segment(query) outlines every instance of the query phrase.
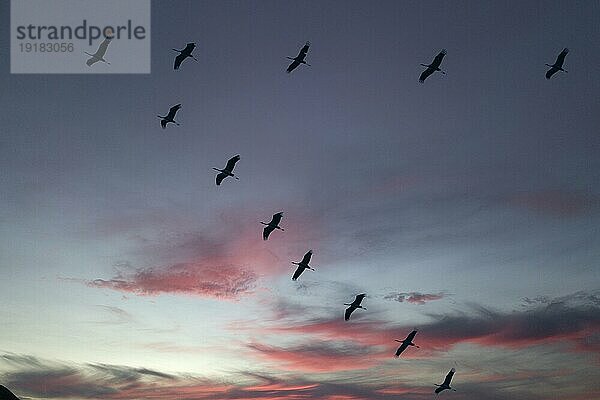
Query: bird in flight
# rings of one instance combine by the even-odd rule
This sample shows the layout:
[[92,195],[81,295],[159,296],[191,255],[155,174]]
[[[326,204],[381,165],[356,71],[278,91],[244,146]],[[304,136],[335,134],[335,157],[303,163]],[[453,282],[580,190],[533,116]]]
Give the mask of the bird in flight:
[[422,72],[419,78],[419,82],[424,83],[427,77],[428,77],[437,71],[441,72],[442,74],[446,73],[439,68],[441,64],[444,57],[447,53],[446,49],[442,49],[438,55],[434,59],[430,65],[422,64],[419,65],[423,66],[428,68]]
[[292,280],[295,281],[297,280],[299,276],[303,273],[305,269],[309,269],[313,271],[315,270],[309,266],[309,263],[311,259],[313,253],[310,249],[304,256],[302,260],[298,263],[299,262],[293,262],[291,263],[299,266],[297,268],[293,275]]
[[167,115],[163,116],[157,115],[161,120],[160,124],[163,129],[165,129],[168,123],[175,123],[178,127],[180,124],[174,120],[174,118],[178,110],[182,107],[180,103],[176,105],[171,107]]
[[234,179],[239,179],[238,177],[233,174],[233,170],[236,164],[240,159],[240,155],[236,155],[228,160],[226,167],[224,169],[212,168],[215,170],[220,172],[216,177],[216,185],[219,186],[224,179],[229,176],[236,178]]
[[399,357],[402,352],[409,346],[414,346],[418,348],[419,348],[419,346],[414,344],[412,341],[417,333],[417,330],[413,330],[404,340],[394,340],[401,343],[402,343],[395,353],[395,357]]
[[269,223],[265,223],[261,221],[260,222],[260,223],[266,226],[263,230],[263,239],[266,240],[268,239],[270,234],[276,229],[278,229],[282,231],[284,231],[284,229],[278,226],[282,218],[284,212],[280,212],[273,215],[271,220]]
[[84,52],[91,57],[86,61],[86,65],[90,67],[94,64],[98,62],[103,62],[110,65],[110,63],[104,59],[108,46],[111,43],[112,37],[106,37],[104,41],[100,44],[97,51],[93,54]]
[[451,388],[450,385],[452,379],[455,372],[455,368],[452,368],[448,373],[445,378],[444,382],[440,385],[435,384],[437,385],[434,386],[438,386],[434,393],[438,394],[444,390],[451,390],[456,391],[456,389]]
[[566,55],[570,52],[568,48],[564,48],[560,54],[558,55],[556,60],[554,64],[553,65],[547,64],[544,65],[551,67],[547,72],[545,76],[546,76],[546,79],[550,79],[556,72],[561,71],[562,71],[566,73],[569,71],[564,70],[563,67]]
[[310,66],[310,64],[306,63],[305,58],[309,49],[311,43],[307,41],[306,43],[299,52],[299,54],[295,57],[285,57],[293,61],[288,67],[286,71],[289,73],[296,69],[299,65],[304,64],[308,66]]
[[183,61],[187,58],[191,58],[197,62],[199,61],[192,55],[192,53],[196,46],[195,43],[191,42],[192,43],[187,43],[186,47],[184,49],[180,50],[176,49],[171,49],[173,50],[180,53],[180,54],[176,56],[174,63],[174,70],[178,70],[180,67]]
[[349,306],[345,311],[345,320],[347,321],[349,320],[352,313],[358,308],[366,310],[366,308],[362,307],[361,304],[362,301],[366,295],[366,294],[362,293],[364,294],[358,294],[355,298],[355,300],[351,303],[344,303],[344,305],[348,305]]

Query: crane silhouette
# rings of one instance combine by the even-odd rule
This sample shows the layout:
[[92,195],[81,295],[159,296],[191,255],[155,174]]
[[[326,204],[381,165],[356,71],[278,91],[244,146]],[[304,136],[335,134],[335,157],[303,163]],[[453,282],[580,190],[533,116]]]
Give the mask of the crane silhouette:
[[351,314],[358,308],[366,310],[366,308],[362,307],[361,304],[362,301],[366,295],[365,293],[356,295],[355,300],[351,303],[344,303],[344,305],[348,305],[349,306],[345,311],[345,315],[344,315],[346,322],[350,319]]
[[238,177],[233,174],[233,170],[236,164],[240,159],[240,155],[236,155],[228,160],[226,167],[224,169],[212,168],[215,170],[220,172],[220,173],[216,175],[216,185],[219,186],[224,179],[229,176],[236,178],[234,179],[239,179]]
[[162,128],[165,129],[168,123],[175,123],[178,127],[180,124],[174,120],[174,118],[178,110],[182,107],[180,103],[176,105],[171,107],[167,115],[163,116],[157,115],[157,117],[161,118],[161,119],[160,123]]
[[180,53],[180,54],[176,56],[174,63],[174,70],[178,70],[180,67],[183,61],[187,58],[191,58],[197,62],[199,61],[192,55],[192,53],[196,46],[196,44],[192,42],[188,43],[184,49],[180,50],[176,49],[171,49],[173,50]]
[[402,343],[395,353],[395,357],[399,357],[402,352],[408,347],[410,346],[414,346],[419,349],[419,346],[414,344],[413,342],[412,342],[417,333],[417,330],[413,330],[404,340],[396,340],[394,341]]
[[110,65],[110,62],[106,61],[104,58],[109,44],[111,43],[112,37],[106,37],[104,41],[100,44],[97,51],[93,54],[84,52],[91,57],[86,61],[86,65],[90,67],[94,64],[98,62],[103,62]]
[[304,256],[302,260],[298,263],[297,262],[293,262],[291,263],[299,266],[297,268],[293,275],[292,280],[295,281],[297,280],[299,276],[303,273],[305,269],[309,269],[313,271],[315,270],[309,266],[309,263],[311,259],[313,253],[310,249]]
[[444,57],[447,53],[446,49],[442,49],[434,59],[430,65],[422,64],[419,65],[423,66],[428,68],[422,72],[419,78],[419,82],[423,83],[427,78],[435,72],[438,71],[445,75],[445,72],[439,68],[441,64]]
[[0,399],[5,400],[18,400],[20,399],[9,390],[9,389],[2,385],[0,385]]
[[299,65],[304,64],[308,66],[312,66],[310,64],[306,63],[305,58],[309,49],[311,43],[307,41],[306,43],[301,49],[296,57],[285,57],[293,61],[288,67],[286,71],[289,73],[296,69]]
[[560,54],[558,55],[556,60],[554,64],[553,65],[547,64],[544,65],[551,67],[546,73],[546,79],[550,79],[556,72],[561,71],[562,71],[566,73],[569,71],[564,70],[563,67],[566,55],[570,52],[568,48],[564,48]]
[[444,390],[451,390],[456,391],[456,389],[451,388],[450,385],[453,376],[455,372],[455,368],[451,368],[451,369],[446,376],[443,383],[441,385],[437,385],[437,384],[434,386],[438,386],[434,393],[438,394]]
[[271,220],[269,223],[265,223],[261,221],[259,222],[264,225],[266,226],[263,230],[263,239],[266,241],[269,237],[269,235],[276,229],[280,229],[278,230],[284,231],[284,229],[278,226],[282,218],[284,212],[280,212],[273,215]]

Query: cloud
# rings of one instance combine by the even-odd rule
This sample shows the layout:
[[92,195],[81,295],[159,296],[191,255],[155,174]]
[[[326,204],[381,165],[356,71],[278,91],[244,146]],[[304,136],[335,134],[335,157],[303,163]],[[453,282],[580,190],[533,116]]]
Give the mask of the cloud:
[[[388,381],[379,379],[385,374],[383,369],[371,369],[371,375],[378,379],[363,379],[364,374],[360,372],[348,379],[325,374],[320,374],[311,378],[306,374],[298,375],[272,370],[268,373],[242,371],[217,379],[209,379],[187,374],[174,375],[151,369],[102,364],[81,364],[50,361],[30,356],[9,353],[0,355],[0,377],[5,385],[21,399],[26,397],[56,399],[125,400],[129,399],[150,400],[169,400],[173,398],[195,400],[218,400],[226,398],[232,400],[303,400],[316,398],[324,400],[418,400],[431,399],[433,391],[430,381],[440,379],[438,368],[418,375],[420,383],[407,384],[398,382],[398,378],[404,376],[402,371],[412,374],[414,369],[399,369],[391,375],[387,374]],[[482,375],[480,370],[469,373],[467,367],[461,366],[455,379],[455,386],[460,390],[452,395],[457,400],[476,398],[482,400],[535,400],[547,398],[550,393],[558,393],[564,400],[580,400],[593,397],[598,390],[598,384],[581,385],[581,377],[573,375],[561,366],[554,370],[518,372],[509,367],[506,374]],[[533,386],[539,389],[550,387],[552,392],[537,392],[529,389]]]
[[238,210],[230,210],[219,215],[216,221],[207,224],[203,231],[168,233],[161,231],[147,236],[136,242],[135,249],[129,256],[142,260],[139,267],[132,267],[133,262],[125,261],[115,265],[116,272],[114,276],[108,279],[97,279],[86,282],[91,287],[106,288],[139,295],[183,294],[223,299],[233,299],[253,291],[261,277],[290,274],[289,261],[305,253],[306,236],[319,236],[319,231],[314,224],[309,224],[299,216],[286,216],[286,224],[294,224],[295,229],[285,231],[285,241],[275,248],[262,240],[262,227],[257,221],[260,217],[249,217]]
[[416,292],[403,292],[399,293],[390,293],[384,296],[384,300],[391,300],[399,302],[406,302],[423,305],[428,302],[441,299],[445,296],[443,293],[431,294]]
[[586,349],[598,349],[598,334],[600,334],[600,300],[597,293],[578,292],[571,295],[532,303],[527,308],[511,312],[503,312],[476,305],[471,306],[465,311],[441,315],[429,314],[430,321],[416,326],[400,326],[384,321],[366,318],[349,322],[343,321],[339,315],[333,318],[318,318],[305,321],[298,321],[285,317],[285,310],[278,306],[276,311],[282,318],[262,327],[251,326],[247,329],[256,329],[263,334],[291,334],[311,337],[315,340],[345,341],[367,346],[384,346],[391,352],[395,347],[394,339],[403,338],[414,328],[419,329],[415,340],[421,347],[420,351],[410,353],[407,357],[428,357],[434,352],[447,350],[460,343],[473,343],[485,346],[499,346],[520,348],[560,342],[569,345],[572,351],[582,351]]
[[244,268],[226,265],[222,266],[215,266],[192,263],[181,263],[162,268],[143,268],[127,273],[120,273],[114,278],[108,280],[98,279],[87,283],[90,287],[105,288],[142,295],[156,295],[164,293],[170,293],[194,295],[222,299],[233,299],[251,291],[255,286],[257,278],[256,274]]
[[286,370],[306,372],[334,372],[365,369],[373,366],[383,359],[384,353],[371,348],[350,343],[324,342],[308,343],[290,347],[277,347],[256,343],[252,343],[247,346],[260,356],[263,360],[276,362],[282,368]]

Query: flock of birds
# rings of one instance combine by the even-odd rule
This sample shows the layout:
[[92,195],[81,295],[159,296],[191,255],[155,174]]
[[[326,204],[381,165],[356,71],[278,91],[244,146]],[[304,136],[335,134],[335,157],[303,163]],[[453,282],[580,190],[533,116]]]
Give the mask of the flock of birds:
[[[447,53],[446,49],[442,49],[434,58],[430,64],[419,64],[427,68],[419,75],[419,82],[424,83],[427,78],[436,72],[446,73],[440,67]],[[234,173],[235,164],[241,159],[239,154],[227,160],[226,166],[222,169],[212,168],[218,172],[216,176],[216,185],[220,186],[227,177],[239,179]],[[174,70],[179,70],[185,60],[189,58],[198,61],[192,53],[196,47],[195,42],[187,43],[183,50],[172,49],[179,53],[174,60]],[[306,42],[296,57],[285,57],[292,60],[285,72],[290,73],[301,65],[311,66],[305,61],[310,47],[310,42]],[[272,232],[276,230],[285,231],[279,225],[283,217],[283,211],[274,214],[268,223],[260,222],[264,226],[262,239],[267,240]],[[567,72],[563,67],[566,55],[570,52],[565,47],[558,56],[553,64],[544,64],[550,68],[546,73],[545,78],[549,79],[559,71]],[[300,262],[291,262],[298,267],[293,274],[292,280],[296,281],[306,269],[315,270],[309,265],[314,251],[309,250],[304,256]],[[344,316],[345,321],[349,321],[353,312],[358,309],[367,310],[362,305],[362,301],[366,296],[365,292],[357,295],[352,303],[344,303],[347,307]],[[157,115],[160,119],[160,125],[164,130],[169,123],[180,125],[175,119],[177,112],[182,108],[182,104],[176,104],[170,108],[168,113],[164,116]],[[418,331],[413,329],[404,340],[395,340],[401,343],[394,355],[398,358],[408,347],[413,346],[419,348],[413,341]],[[99,61],[109,63],[103,59],[110,41],[108,37],[99,47],[98,51],[94,55],[87,53],[92,57],[87,61],[88,67]],[[445,390],[457,390],[450,386],[456,368],[452,368],[447,374],[442,384],[436,385],[435,393],[437,394]]]

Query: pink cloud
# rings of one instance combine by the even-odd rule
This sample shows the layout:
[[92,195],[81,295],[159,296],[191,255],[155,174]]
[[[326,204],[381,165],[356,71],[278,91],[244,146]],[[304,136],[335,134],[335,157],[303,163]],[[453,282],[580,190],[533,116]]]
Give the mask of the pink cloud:
[[285,370],[307,372],[334,372],[365,369],[374,366],[385,358],[384,353],[371,351],[368,348],[349,345],[329,345],[324,343],[316,344],[308,344],[288,348],[264,345],[264,344],[253,343],[247,346],[257,354],[264,360],[273,361],[279,364],[281,368]]
[[[259,277],[293,273],[290,262],[304,255],[306,237],[318,237],[318,229],[298,216],[294,216],[288,219],[285,213],[282,225],[294,227],[281,232],[281,237],[272,236],[267,243],[262,238],[262,226],[257,222],[262,217],[253,217],[252,223],[248,222],[249,218],[234,212],[220,216],[223,220],[204,233],[200,232],[161,237],[154,240],[144,241],[138,252],[157,261],[158,266],[134,268],[127,263],[122,263],[114,277],[107,279],[97,279],[86,283],[91,287],[106,288],[139,295],[182,294],[223,299],[232,299],[255,290]],[[269,219],[271,215],[265,215],[262,219]],[[278,242],[275,247],[271,242]],[[169,260],[183,260],[174,262]]]
[[460,343],[474,343],[486,346],[499,346],[517,348],[523,348],[541,344],[565,343],[570,345],[571,351],[592,351],[598,347],[600,332],[600,310],[598,305],[589,299],[582,303],[580,294],[573,294],[546,304],[536,305],[526,310],[507,313],[480,308],[475,308],[468,313],[460,313],[432,316],[432,320],[419,326],[398,326],[382,320],[359,320],[347,322],[340,316],[333,319],[319,319],[302,322],[295,321],[285,317],[281,318],[274,324],[260,327],[248,326],[249,330],[266,334],[281,334],[296,335],[317,341],[348,342],[364,346],[382,346],[391,356],[397,344],[393,339],[403,339],[414,327],[419,331],[414,342],[422,347],[417,351],[410,351],[402,356],[406,358],[418,358],[431,356],[434,352],[447,350]]
[[175,264],[165,268],[157,268],[139,269],[125,276],[121,275],[109,280],[97,279],[87,284],[92,287],[105,288],[142,295],[156,295],[164,293],[172,293],[193,295],[223,299],[230,299],[235,298],[242,294],[249,292],[254,288],[257,278],[256,274],[243,268],[230,266],[210,266],[191,263]]

